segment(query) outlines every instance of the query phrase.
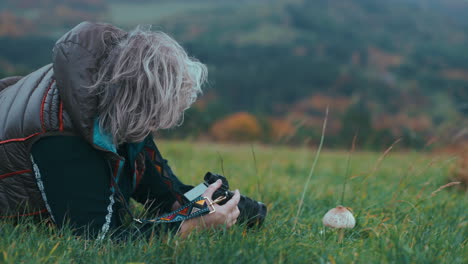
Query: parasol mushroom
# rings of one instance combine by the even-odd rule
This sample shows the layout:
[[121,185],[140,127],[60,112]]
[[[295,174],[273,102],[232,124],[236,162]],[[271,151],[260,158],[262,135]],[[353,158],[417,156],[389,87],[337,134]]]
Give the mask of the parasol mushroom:
[[345,207],[340,205],[328,211],[323,218],[322,221],[324,225],[329,227],[336,228],[340,229],[339,236],[339,242],[341,242],[343,238],[344,232],[344,228],[353,228],[355,225],[355,219],[352,213]]

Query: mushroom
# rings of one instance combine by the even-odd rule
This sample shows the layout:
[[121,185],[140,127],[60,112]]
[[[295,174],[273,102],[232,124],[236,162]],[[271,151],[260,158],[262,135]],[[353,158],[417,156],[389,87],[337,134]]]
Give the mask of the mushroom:
[[339,242],[341,242],[343,238],[344,234],[344,228],[353,228],[355,225],[355,219],[352,213],[345,207],[340,205],[328,211],[323,218],[322,221],[324,225],[329,227],[336,228],[340,229],[339,236]]

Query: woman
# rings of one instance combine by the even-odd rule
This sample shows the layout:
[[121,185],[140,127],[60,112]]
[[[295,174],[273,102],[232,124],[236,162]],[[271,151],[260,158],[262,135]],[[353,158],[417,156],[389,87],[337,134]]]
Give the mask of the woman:
[[[178,44],[164,33],[150,31],[140,27],[128,33],[111,25],[85,22],[77,26],[58,40],[53,50],[53,63],[46,66],[24,77],[13,77],[0,80],[0,169],[0,218],[36,215],[46,216],[60,227],[67,221],[81,234],[88,233],[102,238],[112,230],[122,226],[122,215],[128,212],[128,202],[130,197],[143,204],[150,214],[164,216],[157,219],[161,227],[179,229],[184,236],[196,227],[203,228],[225,226],[230,227],[236,222],[239,212],[237,205],[241,196],[237,190],[234,197],[224,205],[213,204],[209,198],[220,185],[220,180],[209,187],[197,203],[189,201],[183,194],[192,188],[181,183],[172,172],[155,145],[151,135],[158,130],[174,127],[182,122],[184,112],[195,100],[206,77],[206,67],[201,63],[191,59]],[[217,211],[212,214],[204,214],[209,211]],[[174,210],[178,211],[163,215]]]

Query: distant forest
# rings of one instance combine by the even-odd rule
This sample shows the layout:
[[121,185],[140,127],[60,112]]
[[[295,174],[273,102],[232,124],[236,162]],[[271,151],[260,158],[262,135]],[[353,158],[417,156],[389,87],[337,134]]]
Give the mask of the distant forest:
[[401,146],[425,150],[431,142],[446,144],[468,132],[468,0],[342,0],[338,1],[320,0],[194,1],[94,0],[7,0],[0,2],[0,77],[27,74],[39,66],[50,63],[52,46],[59,36],[83,20],[110,22],[129,30],[140,23],[152,23],[155,29],[167,32],[183,45],[192,55],[209,66],[209,82],[202,97],[186,114],[184,126],[162,132],[162,136],[172,138],[199,138],[224,141],[257,141],[269,143],[302,144],[318,144],[326,106],[330,109],[326,138],[329,147],[347,148],[356,134],[360,148],[381,149],[402,137]]

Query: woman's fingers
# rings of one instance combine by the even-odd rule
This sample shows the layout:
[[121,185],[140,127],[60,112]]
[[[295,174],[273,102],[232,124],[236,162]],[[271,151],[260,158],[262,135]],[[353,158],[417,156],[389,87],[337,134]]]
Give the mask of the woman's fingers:
[[[216,213],[207,215],[202,218],[204,227],[221,227],[224,225],[230,227],[236,223],[240,212],[237,206],[240,200],[240,191],[236,190],[233,196],[226,204],[222,205],[217,204],[213,204],[216,210]],[[212,198],[213,193],[222,185],[222,181],[219,180],[209,186],[205,191],[202,196]],[[202,224],[199,220],[198,225]]]
[[237,206],[236,206],[234,210],[234,214],[233,212],[234,216],[234,218],[237,219],[239,217],[240,213],[240,211]]
[[229,216],[227,222],[228,227],[229,227],[236,224],[238,217],[240,213],[239,209],[236,207],[238,206],[236,206]]
[[225,221],[227,227],[230,227],[234,225],[237,221],[240,212],[237,206],[240,200],[240,191],[236,190],[233,197],[228,201],[225,205],[221,206],[222,210],[226,213],[227,213]]
[[208,198],[212,199],[212,196],[215,191],[222,185],[222,181],[220,180],[218,180],[212,184],[210,184],[208,188],[207,188],[203,194],[204,197],[208,197]]
[[234,196],[224,205],[229,211],[233,210],[238,207],[237,206],[240,200],[240,194],[239,190],[237,190],[234,192]]

